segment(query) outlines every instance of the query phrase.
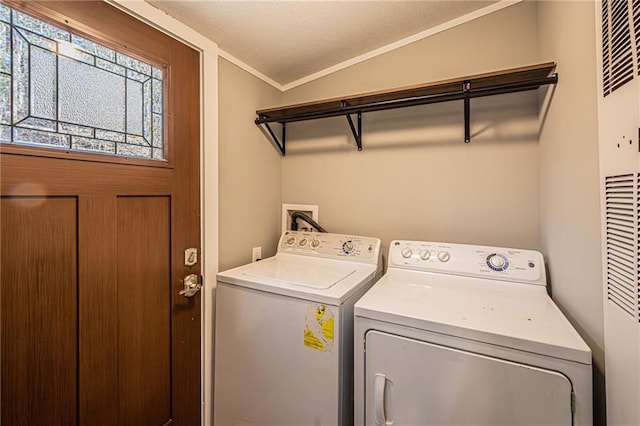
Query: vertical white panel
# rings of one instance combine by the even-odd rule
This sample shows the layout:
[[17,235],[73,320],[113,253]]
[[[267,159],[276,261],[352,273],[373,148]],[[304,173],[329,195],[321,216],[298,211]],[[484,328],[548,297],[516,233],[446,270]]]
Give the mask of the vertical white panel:
[[[607,201],[612,192],[612,183],[620,176],[636,176],[640,170],[640,83],[637,73],[637,34],[633,33],[630,52],[618,52],[619,57],[632,55],[634,62],[632,79],[609,93],[607,87],[612,58],[607,56],[607,45],[614,44],[616,33],[634,31],[640,3],[633,1],[616,1],[596,2],[596,45],[598,64],[598,113],[603,254],[603,289],[606,372],[607,420],[610,425],[640,424],[640,362],[640,327],[637,302],[638,294],[638,216],[637,211],[630,214],[631,228],[627,228],[634,243],[631,267],[631,279],[620,281],[613,271],[616,263],[621,264],[627,261],[622,257],[611,256],[615,241],[610,238],[619,226]],[[625,21],[616,18],[616,14],[627,6],[630,11]],[[633,194],[630,199],[637,200],[637,179],[632,179]],[[614,268],[610,267],[613,259]]]

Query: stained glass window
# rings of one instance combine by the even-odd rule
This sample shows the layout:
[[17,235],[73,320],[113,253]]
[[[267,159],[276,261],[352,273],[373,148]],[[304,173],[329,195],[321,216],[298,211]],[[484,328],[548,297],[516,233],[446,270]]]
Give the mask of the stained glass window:
[[0,3],[0,142],[103,154],[160,160],[164,159],[163,134],[163,70],[159,68],[40,20]]

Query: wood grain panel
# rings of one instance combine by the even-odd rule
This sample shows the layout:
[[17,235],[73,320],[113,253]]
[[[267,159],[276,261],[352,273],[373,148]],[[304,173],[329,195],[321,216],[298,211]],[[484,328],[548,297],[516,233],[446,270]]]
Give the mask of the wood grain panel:
[[118,264],[117,279],[118,283],[119,397],[119,425],[146,425],[155,426],[164,424],[171,419],[171,373],[170,369],[171,353],[171,327],[170,290],[171,286],[170,231],[170,197],[119,197],[117,201],[117,253]]
[[[78,197],[78,260],[79,294],[75,305],[67,307],[72,315],[78,312],[77,356],[69,357],[65,368],[79,371],[79,389],[73,388],[79,405],[64,412],[79,416],[81,425],[117,424],[124,425],[159,425],[167,423],[196,426],[200,424],[200,294],[188,299],[178,295],[185,275],[200,272],[200,265],[184,267],[182,252],[188,247],[200,248],[199,162],[200,123],[200,60],[199,53],[104,3],[92,1],[0,1],[74,30],[147,61],[167,67],[165,83],[165,131],[168,162],[128,159],[42,148],[0,145],[0,194],[8,196]],[[26,424],[75,424],[75,417],[67,423],[65,417],[53,413]],[[17,390],[27,395],[31,388],[25,386]]]
[[201,348],[201,292],[190,298],[177,295],[183,286],[182,281],[183,277],[189,274],[200,274],[200,263],[190,267],[185,267],[182,252],[187,247],[200,248],[199,238],[200,220],[199,148],[196,142],[200,138],[198,120],[200,114],[198,101],[199,82],[190,76],[199,65],[199,56],[197,52],[176,41],[172,48],[172,80],[181,82],[181,91],[172,99],[175,134],[174,144],[179,145],[181,149],[175,151],[175,162],[188,165],[175,171],[175,187],[173,198],[172,218],[179,223],[184,223],[188,228],[188,233],[178,230],[172,236],[174,276],[172,282],[173,308],[173,330],[180,330],[173,335],[174,356],[173,361],[174,380],[173,395],[175,419],[180,419],[180,424],[196,426],[200,424],[200,389],[192,385],[200,380]]
[[3,194],[20,195],[35,195],[44,193],[50,195],[67,195],[71,194],[86,195],[133,194],[168,194],[171,190],[172,169],[145,167],[131,165],[98,163],[85,161],[71,161],[63,159],[12,154],[3,152],[0,155],[0,187]]
[[79,198],[79,302],[80,410],[80,424],[88,426],[118,425],[118,361],[117,274],[116,251],[117,233],[116,196],[91,196]]
[[1,270],[0,274],[1,338],[1,425],[76,425],[77,376],[76,372],[77,324],[76,308],[77,298],[77,255],[76,214],[77,204],[75,198],[48,198],[44,197],[22,198],[2,197],[0,201],[1,221]]

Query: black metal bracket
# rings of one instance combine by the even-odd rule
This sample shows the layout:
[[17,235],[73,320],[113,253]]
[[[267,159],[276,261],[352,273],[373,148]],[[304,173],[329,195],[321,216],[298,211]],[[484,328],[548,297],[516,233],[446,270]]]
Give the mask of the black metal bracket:
[[[351,113],[347,112],[345,114],[349,125],[355,140],[358,150],[358,151],[362,151],[362,112],[357,110],[357,130],[351,117]],[[342,107],[346,110],[349,105],[346,101],[342,101]]]
[[282,156],[286,156],[286,122],[281,122],[282,128],[282,133],[281,140],[279,139],[269,124],[269,122],[259,122],[264,117],[260,117],[255,120],[255,124],[259,126],[263,123],[271,137],[273,142],[279,150]]
[[464,143],[470,143],[470,99],[469,95],[471,88],[471,82],[467,80],[463,82],[464,106]]

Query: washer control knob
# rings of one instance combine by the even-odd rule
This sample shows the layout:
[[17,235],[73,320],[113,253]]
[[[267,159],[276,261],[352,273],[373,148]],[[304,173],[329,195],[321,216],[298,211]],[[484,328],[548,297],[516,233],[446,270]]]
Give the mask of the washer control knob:
[[430,258],[431,254],[432,253],[428,250],[425,249],[420,251],[420,258],[424,260],[428,260]]
[[306,238],[304,238],[299,241],[299,245],[302,247],[306,246],[306,245],[308,241]]
[[501,256],[495,255],[491,257],[490,257],[489,261],[491,265],[495,267],[496,268],[503,268],[505,264],[505,261]]
[[317,239],[313,239],[311,242],[311,246],[314,248],[318,247],[320,243],[321,242]]
[[295,243],[296,239],[296,237],[295,236],[291,236],[287,238],[285,242],[289,245],[293,245]]
[[404,247],[401,251],[401,255],[405,258],[409,258],[411,257],[413,253],[410,247]]
[[450,253],[446,251],[442,251],[438,252],[438,259],[442,262],[447,262],[450,258]]
[[352,254],[355,250],[356,249],[356,245],[353,241],[349,240],[345,242],[344,241],[342,248],[344,253],[348,254]]

